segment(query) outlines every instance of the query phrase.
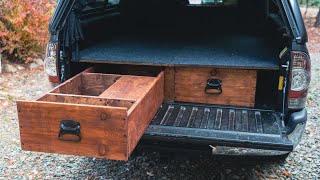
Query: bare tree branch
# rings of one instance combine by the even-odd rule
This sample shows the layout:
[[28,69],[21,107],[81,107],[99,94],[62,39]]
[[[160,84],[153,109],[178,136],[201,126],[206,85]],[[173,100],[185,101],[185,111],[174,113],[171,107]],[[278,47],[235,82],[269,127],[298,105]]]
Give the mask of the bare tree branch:
[[304,15],[306,17],[308,11],[309,5],[309,0],[306,0],[306,9]]
[[315,27],[320,27],[320,7],[319,10],[317,14],[316,19],[314,26]]

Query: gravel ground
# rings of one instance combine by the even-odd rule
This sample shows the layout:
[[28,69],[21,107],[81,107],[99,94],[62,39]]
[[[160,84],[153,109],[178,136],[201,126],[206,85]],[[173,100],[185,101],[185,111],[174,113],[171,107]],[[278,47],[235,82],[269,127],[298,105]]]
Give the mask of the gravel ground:
[[[20,148],[20,142],[18,124],[15,100],[24,99],[29,100],[34,99],[46,92],[51,88],[42,69],[26,70],[11,74],[0,74],[0,81],[0,179],[320,179],[320,128],[319,124],[320,106],[320,53],[318,48],[320,43],[317,43],[315,47],[314,43],[309,49],[312,49],[312,79],[308,101],[307,105],[309,118],[304,136],[299,146],[289,156],[285,161],[277,162],[264,159],[257,162],[255,158],[227,157],[205,157],[201,159],[180,161],[176,160],[166,161],[162,161],[158,153],[150,151],[136,153],[128,162],[114,161],[100,159],[42,153],[22,151]],[[320,31],[311,30],[310,35]]]

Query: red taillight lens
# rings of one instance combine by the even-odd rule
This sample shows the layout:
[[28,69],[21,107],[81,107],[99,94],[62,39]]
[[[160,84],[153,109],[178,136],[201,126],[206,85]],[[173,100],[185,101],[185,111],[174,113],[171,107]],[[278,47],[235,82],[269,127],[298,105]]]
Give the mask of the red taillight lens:
[[288,108],[291,109],[301,109],[305,107],[310,80],[311,74],[310,68],[311,64],[309,57],[306,53],[302,52],[292,52],[291,74],[291,78],[290,76],[291,81],[289,95],[288,104]]

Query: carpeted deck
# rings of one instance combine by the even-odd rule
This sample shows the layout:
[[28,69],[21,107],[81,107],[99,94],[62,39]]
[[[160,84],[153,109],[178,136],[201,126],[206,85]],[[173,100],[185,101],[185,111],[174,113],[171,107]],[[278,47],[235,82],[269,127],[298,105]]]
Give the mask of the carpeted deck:
[[140,64],[169,65],[182,66],[186,65],[222,67],[228,67],[252,69],[278,69],[278,50],[267,42],[265,38],[252,36],[240,35],[217,37],[212,37],[197,35],[192,35],[192,38],[186,36],[182,37],[164,36],[160,37],[158,36],[138,35],[130,36],[123,36],[111,38],[105,41],[88,47],[80,51],[80,61],[92,61],[104,63],[119,63]]

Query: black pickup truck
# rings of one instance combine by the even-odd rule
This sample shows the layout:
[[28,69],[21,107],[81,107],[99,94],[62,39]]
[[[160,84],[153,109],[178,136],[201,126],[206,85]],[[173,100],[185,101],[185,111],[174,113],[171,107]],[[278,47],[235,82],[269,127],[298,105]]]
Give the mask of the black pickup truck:
[[22,149],[27,150],[86,156],[119,160],[127,160],[139,142],[144,145],[166,148],[179,148],[187,150],[202,150],[218,154],[247,155],[284,155],[290,153],[298,144],[304,132],[307,120],[307,112],[305,107],[310,79],[310,61],[306,43],[308,38],[297,0],[130,0],[60,0],[51,21],[49,29],[51,36],[46,53],[45,68],[51,82],[57,85],[53,90],[34,101],[18,101],[18,109]]

